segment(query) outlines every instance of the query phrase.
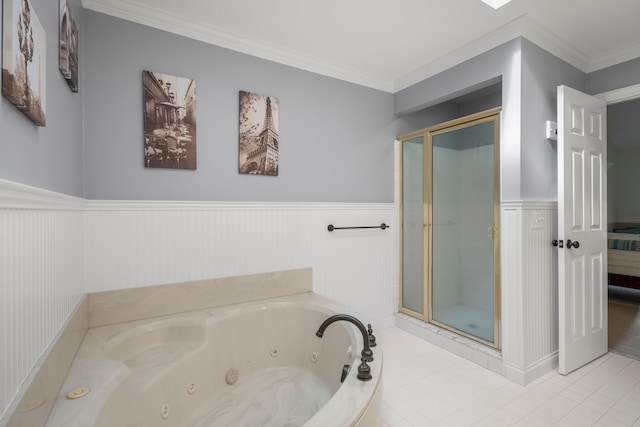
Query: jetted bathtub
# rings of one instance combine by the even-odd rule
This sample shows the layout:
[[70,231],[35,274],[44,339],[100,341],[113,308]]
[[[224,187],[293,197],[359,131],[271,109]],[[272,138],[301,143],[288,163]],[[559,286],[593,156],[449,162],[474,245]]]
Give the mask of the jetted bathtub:
[[[319,426],[381,426],[380,415],[382,352],[374,346],[374,360],[370,363],[372,380],[362,382],[356,378],[363,344],[362,333],[351,323],[340,321],[329,325],[321,339],[315,335],[323,320],[345,310],[336,303],[313,293],[284,297],[90,329],[85,337],[46,425],[50,427],[177,426]],[[346,364],[352,367],[342,383],[341,377]]]

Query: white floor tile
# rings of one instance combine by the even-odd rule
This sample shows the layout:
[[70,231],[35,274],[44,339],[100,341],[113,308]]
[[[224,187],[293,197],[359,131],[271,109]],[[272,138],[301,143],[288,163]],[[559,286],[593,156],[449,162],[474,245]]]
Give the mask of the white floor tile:
[[395,426],[404,421],[406,421],[404,417],[400,413],[396,412],[394,408],[388,408],[382,412],[382,418],[385,426]]
[[629,359],[617,354],[608,354],[566,376],[551,372],[525,387],[513,383],[501,376],[397,328],[389,328],[377,334],[385,355],[382,417],[385,427],[478,426],[502,427],[507,426],[531,427],[550,426],[573,427],[597,426],[604,427],[640,427],[640,361]]
[[559,420],[558,425],[563,426],[578,426],[580,427],[593,425],[604,415],[600,412],[592,409],[586,406],[582,405],[578,405],[567,414],[563,418]]
[[427,427],[432,426],[435,424],[432,422],[421,413],[418,412],[406,418],[409,423],[413,426],[418,427]]

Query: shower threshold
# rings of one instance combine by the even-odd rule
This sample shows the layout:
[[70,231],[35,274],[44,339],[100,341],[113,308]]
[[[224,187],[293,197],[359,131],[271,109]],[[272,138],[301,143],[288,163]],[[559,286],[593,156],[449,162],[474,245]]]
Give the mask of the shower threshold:
[[397,327],[409,333],[481,366],[501,375],[506,375],[506,373],[501,352],[471,339],[467,338],[445,329],[422,321],[402,313],[395,313],[395,322]]

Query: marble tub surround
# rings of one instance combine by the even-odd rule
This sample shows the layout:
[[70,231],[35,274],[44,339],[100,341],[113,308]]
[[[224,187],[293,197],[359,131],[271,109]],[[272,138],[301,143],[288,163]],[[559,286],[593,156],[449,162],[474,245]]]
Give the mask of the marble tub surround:
[[86,296],[76,307],[75,311],[69,319],[52,345],[42,356],[30,375],[25,382],[15,399],[15,403],[9,407],[4,417],[0,419],[0,427],[35,427],[44,426],[57,398],[71,365],[88,329],[88,302]]
[[[292,295],[92,328],[87,333],[48,421],[47,427],[105,427],[109,425],[173,426],[260,425],[259,420],[272,419],[277,426],[291,423],[311,427],[332,425],[349,426],[380,426],[380,395],[382,371],[382,352],[379,346],[374,348],[374,359],[370,364],[373,377],[369,382],[356,379],[363,337],[351,322],[336,322],[327,329],[322,339],[315,336],[315,331],[327,316],[347,311],[341,304],[311,292]],[[74,400],[66,399],[68,391],[87,386],[91,391],[87,396]],[[342,385],[339,380],[343,363],[353,367]],[[234,377],[228,377],[231,370],[237,370]],[[220,417],[214,407],[223,412]]]
[[208,308],[297,294],[312,291],[312,268],[299,269],[195,281],[100,292],[89,294],[89,324],[90,328],[180,313]]
[[213,279],[86,294],[47,351],[42,356],[18,392],[14,400],[0,420],[0,427],[40,427],[44,426],[76,353],[88,329],[94,327],[185,312],[226,305],[310,292],[312,288],[312,268],[299,269]]

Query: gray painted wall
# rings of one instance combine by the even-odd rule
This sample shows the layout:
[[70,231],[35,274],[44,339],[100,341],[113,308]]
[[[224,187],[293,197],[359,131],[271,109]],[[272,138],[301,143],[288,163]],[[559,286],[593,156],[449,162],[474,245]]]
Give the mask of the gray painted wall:
[[[393,95],[267,61],[91,11],[85,11],[86,32],[84,40],[86,56],[85,111],[84,196],[91,199],[267,201],[360,202],[393,202],[393,141],[396,135],[396,118],[393,111]],[[192,78],[196,80],[197,116],[197,171],[143,168],[142,88],[141,73],[143,69]],[[238,174],[238,94],[240,90],[278,97],[280,102],[279,177],[244,175]]]
[[544,131],[545,120],[556,120],[556,94],[558,85],[565,84],[580,90],[585,90],[585,73],[552,55],[525,39],[519,38],[471,59],[445,72],[417,84],[396,94],[396,110],[397,114],[413,113],[431,105],[451,99],[502,78],[502,121],[501,160],[502,200],[557,200],[557,157],[556,144],[547,140]]
[[640,221],[640,187],[637,185],[640,180],[640,148],[633,148],[624,150],[617,150],[614,159],[608,159],[611,166],[608,170],[610,179],[613,179],[615,187],[612,190],[614,191],[613,200],[609,195],[609,202],[614,204],[613,210],[613,214],[608,221],[618,221],[623,222],[636,221]]
[[419,111],[502,81],[502,109],[501,172],[501,200],[521,200],[520,143],[521,97],[520,85],[521,75],[521,45],[523,39],[517,38],[414,85],[396,93],[395,110],[398,115],[415,114]]
[[554,56],[524,38],[522,44],[522,109],[521,134],[521,194],[522,200],[557,200],[557,143],[546,139],[545,128],[545,120],[557,121],[557,86],[566,85],[581,91],[585,90],[585,74],[579,70]]
[[460,116],[460,106],[451,102],[444,102],[444,103],[436,105],[414,113],[400,116],[398,120],[398,135],[406,134],[423,129],[427,127],[448,121]]
[[416,131],[445,122],[476,113],[501,106],[502,101],[501,94],[501,84],[494,88],[496,92],[456,99],[423,109],[411,114],[400,116],[398,120],[398,127],[399,135],[407,134]]
[[[627,148],[635,144],[624,140],[630,137],[625,132],[632,132],[636,125],[628,122],[633,119],[628,117],[628,112],[614,111],[608,118],[608,135],[611,139],[609,142],[608,173],[608,219],[610,224],[616,221],[635,221],[640,220],[640,195],[637,185],[640,160],[640,148]],[[588,74],[586,78],[586,92],[592,94],[597,94],[634,85],[640,84],[640,58],[629,61]],[[608,113],[613,109],[624,108],[623,104],[616,104],[608,107]],[[615,146],[616,142],[626,145],[626,149],[619,149]],[[637,104],[635,101],[623,103],[628,105]],[[631,109],[637,112],[637,108]]]
[[80,93],[72,93],[58,68],[59,36],[59,20],[58,1],[46,0],[31,0],[33,8],[46,33],[46,127],[37,127],[11,103],[4,96],[0,101],[0,128],[2,135],[0,139],[0,178],[75,196],[81,196],[82,174],[82,126],[83,110],[82,97],[84,81],[84,45],[82,36],[85,31],[80,0],[68,0],[81,37],[79,47],[79,75]]
[[[503,126],[511,128],[502,142],[502,200],[555,199],[555,146],[544,138],[542,127],[545,120],[555,117],[555,86],[564,83],[592,94],[640,83],[640,58],[586,75],[524,39],[516,39],[393,95],[288,67],[90,11],[81,10],[80,0],[70,0],[80,32],[80,94],[71,93],[58,69],[58,2],[32,1],[47,34],[47,127],[38,128],[5,99],[0,102],[0,125],[4,133],[0,143],[0,178],[91,199],[225,200],[282,201],[385,202],[393,201],[393,151],[391,142],[394,136],[457,117],[462,108],[446,101],[501,80],[502,84]],[[141,71],[145,69],[194,78],[197,84],[198,130],[198,169],[194,171],[143,168],[142,137],[142,96]],[[238,175],[238,90],[246,90],[279,97],[281,105],[280,134],[280,177]]]
[[459,116],[461,117],[477,113],[491,109],[499,107],[502,105],[502,101],[501,84],[500,84],[497,92],[489,94],[465,103],[459,104]]
[[510,76],[514,60],[518,62],[521,39],[517,38],[460,64],[402,90],[396,93],[395,100],[395,112],[399,115],[406,115],[453,99],[499,82],[502,75]]
[[636,58],[604,69],[589,73],[586,78],[586,92],[590,94],[597,94],[638,84],[640,84],[640,58]]
[[617,207],[618,201],[617,192],[618,194],[617,185],[617,172],[619,165],[616,168],[618,152],[614,144],[608,143],[607,146],[607,158],[608,162],[607,175],[607,217],[609,225],[609,230],[612,228],[610,224],[618,219],[618,211]]

